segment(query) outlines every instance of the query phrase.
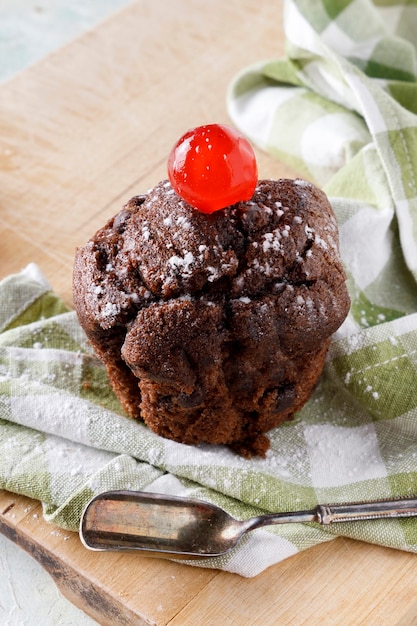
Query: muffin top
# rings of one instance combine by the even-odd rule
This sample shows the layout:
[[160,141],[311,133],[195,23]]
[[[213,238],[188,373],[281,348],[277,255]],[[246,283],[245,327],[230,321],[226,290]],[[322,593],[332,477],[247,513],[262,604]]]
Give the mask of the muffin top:
[[139,310],[154,303],[183,298],[209,302],[226,307],[230,301],[237,300],[243,302],[258,301],[267,296],[279,295],[279,301],[284,309],[291,303],[292,324],[310,316],[310,326],[319,320],[325,337],[340,325],[347,313],[348,297],[344,284],[345,276],[339,256],[337,223],[331,207],[324,193],[306,180],[259,180],[253,198],[209,215],[196,211],[176,194],[168,181],[162,181],[145,195],[132,198],[83,248],[77,251],[76,265],[79,269],[74,287],[74,296],[84,308],[84,316],[104,329],[132,323]]

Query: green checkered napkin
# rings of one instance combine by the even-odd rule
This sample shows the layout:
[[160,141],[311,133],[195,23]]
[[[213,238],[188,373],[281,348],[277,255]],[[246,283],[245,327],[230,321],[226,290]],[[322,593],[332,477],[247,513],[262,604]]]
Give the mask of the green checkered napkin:
[[[81,511],[90,498],[103,490],[125,488],[194,496],[216,502],[241,519],[263,512],[311,508],[319,504],[417,494],[417,114],[416,44],[417,3],[382,0],[374,4],[364,0],[297,0],[285,4],[287,58],[247,69],[232,84],[228,100],[231,117],[255,143],[296,167],[302,175],[325,186],[337,213],[341,229],[341,248],[353,304],[349,318],[334,338],[320,385],[295,421],[271,431],[271,449],[266,459],[246,460],[219,446],[185,446],[156,436],[142,424],[126,418],[109,387],[103,367],[92,354],[73,312],[67,311],[34,265],[0,283],[0,487],[42,500],[45,518],[67,529],[77,529]],[[417,519],[409,519],[345,523],[326,528],[311,524],[292,524],[255,530],[227,557],[195,564],[222,568],[248,577],[301,550],[341,535],[417,553]]]

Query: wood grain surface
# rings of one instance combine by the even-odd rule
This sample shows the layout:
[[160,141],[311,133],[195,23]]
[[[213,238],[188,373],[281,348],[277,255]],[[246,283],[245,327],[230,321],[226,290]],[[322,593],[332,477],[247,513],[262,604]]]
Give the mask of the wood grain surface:
[[[226,88],[233,76],[250,62],[283,55],[282,4],[271,0],[169,0],[138,0],[103,24],[0,86],[0,277],[20,270],[29,262],[37,262],[57,292],[71,305],[71,274],[75,246],[83,244],[125,201],[166,177],[166,157],[173,143],[187,128],[207,122],[229,122],[225,105]],[[417,556],[341,538],[291,557],[253,579],[130,554],[92,553],[83,548],[76,534],[60,530],[42,520],[40,503],[3,491],[0,495],[0,531],[37,559],[52,576],[64,595],[103,625],[264,625],[417,625]],[[258,152],[259,172],[263,178],[295,175],[288,168]]]

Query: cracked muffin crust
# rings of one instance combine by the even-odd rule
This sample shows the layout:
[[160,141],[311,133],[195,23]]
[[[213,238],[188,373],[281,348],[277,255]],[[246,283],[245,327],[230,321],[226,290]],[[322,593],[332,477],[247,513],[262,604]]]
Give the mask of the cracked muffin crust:
[[75,256],[73,289],[74,301],[79,320],[98,355],[106,365],[112,386],[129,416],[142,419],[156,433],[186,444],[227,444],[244,456],[264,455],[270,443],[265,433],[294,415],[309,397],[322,370],[330,338],[346,317],[350,303],[338,250],[338,228],[333,211],[324,193],[305,180],[259,180],[253,198],[208,215],[195,211],[175,193],[168,181],[163,181],[146,195],[132,198]]

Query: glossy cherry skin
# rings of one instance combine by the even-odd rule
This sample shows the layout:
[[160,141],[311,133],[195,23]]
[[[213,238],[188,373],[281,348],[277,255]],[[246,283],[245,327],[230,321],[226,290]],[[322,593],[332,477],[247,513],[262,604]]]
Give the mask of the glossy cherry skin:
[[253,195],[258,179],[256,158],[252,147],[246,138],[233,128],[225,125],[211,124],[198,127],[187,132],[174,145],[168,158],[168,174],[170,182],[177,194],[193,207],[204,213],[211,213],[241,201],[249,200]]

